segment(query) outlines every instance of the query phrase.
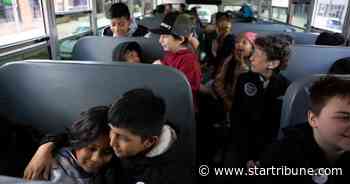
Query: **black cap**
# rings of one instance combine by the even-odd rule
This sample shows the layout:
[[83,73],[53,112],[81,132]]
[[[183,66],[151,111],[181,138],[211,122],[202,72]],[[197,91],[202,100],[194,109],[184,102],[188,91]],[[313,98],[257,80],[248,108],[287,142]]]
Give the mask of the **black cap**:
[[159,34],[169,34],[177,36],[183,36],[185,37],[190,35],[194,30],[194,24],[193,20],[190,15],[186,14],[180,14],[177,12],[173,12],[171,13],[170,13],[165,17],[161,23],[159,28],[157,29],[151,30],[152,33]]

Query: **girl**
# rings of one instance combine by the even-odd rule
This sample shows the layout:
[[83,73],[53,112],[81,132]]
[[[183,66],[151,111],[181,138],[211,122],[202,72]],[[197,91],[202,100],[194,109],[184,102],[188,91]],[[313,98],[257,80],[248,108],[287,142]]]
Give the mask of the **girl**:
[[113,151],[109,144],[110,141],[109,136],[109,127],[107,123],[107,119],[108,107],[102,106],[97,107],[94,107],[83,113],[80,119],[73,123],[71,127],[67,131],[67,135],[68,145],[58,150],[55,154],[55,159],[57,162],[54,167],[52,167],[49,179],[53,182],[64,183],[71,183],[86,184],[95,183],[102,168],[112,159]]

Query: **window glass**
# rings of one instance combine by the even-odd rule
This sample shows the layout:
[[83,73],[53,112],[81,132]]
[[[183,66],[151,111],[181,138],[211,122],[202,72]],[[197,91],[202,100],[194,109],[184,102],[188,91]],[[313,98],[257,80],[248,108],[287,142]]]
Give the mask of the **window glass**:
[[287,20],[288,10],[289,0],[272,0],[272,19],[282,22],[285,22],[286,24]]
[[264,1],[263,2],[261,7],[262,11],[261,9],[261,13],[260,17],[264,19],[269,19],[269,5],[267,1],[266,0]]
[[307,25],[308,10],[309,12],[311,7],[309,2],[308,4],[296,2],[291,5],[292,10],[291,13],[291,21],[290,19],[292,25],[297,26],[302,28],[306,28]]
[[113,3],[113,1],[111,0],[97,0],[96,5],[97,3],[97,24],[98,28],[100,28],[106,26],[110,24],[110,20],[107,17],[108,12],[110,7]]
[[155,0],[145,0],[144,3],[144,15],[148,15],[152,14],[152,13],[155,8],[155,4],[157,4],[153,1]]
[[141,0],[122,0],[122,2],[127,4],[129,8],[130,12],[134,18],[137,18],[142,16],[143,14],[143,6],[142,2],[144,1]]
[[73,11],[86,10],[90,10],[91,5],[91,0],[54,0],[55,5],[55,9],[56,13],[65,12]]
[[272,10],[272,19],[283,22],[285,22],[286,24],[287,20],[288,8],[278,7],[273,7]]
[[224,6],[224,11],[231,11],[238,12],[240,10],[241,6]]
[[19,0],[21,1],[13,0],[0,0],[0,47],[19,42],[23,41],[28,40],[46,35],[44,22],[42,12],[42,5],[40,0]]
[[315,8],[313,14],[312,26],[316,27],[317,28],[328,30],[336,32],[342,32],[343,27],[346,15],[348,4],[348,0],[318,0],[316,4],[315,3]]
[[[76,14],[78,15],[70,16],[57,16],[56,19],[57,28],[59,43],[59,49],[58,47],[59,57],[62,59],[71,59],[71,55],[75,44],[80,37],[74,35],[91,31],[90,21],[89,14]],[[70,37],[73,36],[75,37]]]
[[189,5],[189,9],[193,8],[191,7],[198,7],[198,9],[197,9],[200,20],[204,23],[210,23],[211,21],[212,15],[218,12],[218,7],[215,5],[204,5],[197,4],[193,4]]
[[272,0],[272,6],[275,7],[279,7],[288,8],[289,2],[289,0]]
[[89,31],[91,30],[90,25],[90,19],[89,14],[77,14],[79,15],[65,16],[57,16],[56,18],[56,22],[58,35],[58,39],[60,39],[77,34]]

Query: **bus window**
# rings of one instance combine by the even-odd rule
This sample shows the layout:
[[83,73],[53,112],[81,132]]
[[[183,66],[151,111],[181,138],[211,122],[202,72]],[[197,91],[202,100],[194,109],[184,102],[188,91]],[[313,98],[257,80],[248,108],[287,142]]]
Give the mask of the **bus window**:
[[90,10],[90,0],[54,0],[55,6],[55,12],[57,13],[66,12],[75,11],[86,10]]
[[189,10],[190,9],[194,7],[198,7],[198,9],[197,9],[199,17],[203,23],[210,23],[212,15],[218,12],[218,7],[215,5],[204,5],[196,4],[192,4],[189,6]]
[[96,1],[97,11],[97,27],[100,28],[104,27],[110,24],[110,20],[107,17],[108,12],[110,7],[113,3],[113,0],[98,0]]
[[57,30],[58,34],[58,39],[62,39],[67,37],[70,36],[82,33],[87,32],[91,30],[90,25],[90,21],[89,14],[83,14],[81,15],[77,14],[79,15],[75,15],[69,16],[71,15],[64,16],[60,16],[56,17]]
[[56,22],[57,34],[59,42],[58,52],[61,59],[71,59],[71,54],[74,46],[76,42],[81,36],[75,36],[78,35],[82,35],[91,32],[91,26],[90,17],[92,8],[91,4],[92,0],[55,0],[54,2],[56,18]]
[[313,20],[311,25],[316,28],[327,30],[340,33],[342,32],[347,10],[349,0],[338,0],[334,1],[328,0],[323,0],[321,1],[317,1],[317,3],[315,3],[315,8],[313,14]]
[[0,3],[0,47],[1,47],[16,43],[44,36],[46,35],[42,11],[42,5],[40,0],[23,0],[19,1],[13,0],[2,0]]
[[291,18],[290,23],[295,26],[303,28],[306,28],[308,13],[311,9],[311,8],[310,4],[300,3],[296,2],[296,3],[291,5],[292,10],[291,13]]
[[155,8],[155,4],[157,3],[152,2],[155,0],[145,0],[144,3],[145,3],[144,6],[144,15],[148,15],[152,14],[152,13]]
[[287,18],[288,10],[289,0],[272,0],[272,19],[282,22],[286,23],[287,22]]
[[134,18],[138,18],[142,16],[143,14],[143,7],[142,0],[122,0],[122,2],[128,5],[130,12]]
[[224,6],[224,11],[231,11],[238,12],[240,10],[241,6]]
[[259,17],[265,20],[268,20],[269,18],[269,6],[268,1],[263,1],[261,5],[261,11],[259,16],[261,16]]

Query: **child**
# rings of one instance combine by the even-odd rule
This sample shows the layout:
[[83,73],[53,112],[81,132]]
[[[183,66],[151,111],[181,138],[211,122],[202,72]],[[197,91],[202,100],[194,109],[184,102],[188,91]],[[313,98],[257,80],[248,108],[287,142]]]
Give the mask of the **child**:
[[232,98],[234,94],[234,88],[238,75],[244,72],[248,71],[250,66],[249,59],[253,54],[256,36],[256,33],[250,32],[247,32],[239,34],[235,43],[234,53],[229,57],[225,61],[221,70],[217,76],[213,84],[213,89],[216,95],[223,99],[225,112],[230,112],[231,107],[232,103]]
[[53,182],[66,183],[73,183],[86,184],[95,183],[97,178],[96,176],[111,159],[113,154],[113,150],[109,144],[109,139],[108,135],[109,129],[107,122],[108,107],[102,106],[94,107],[83,113],[80,119],[73,123],[71,127],[67,131],[67,146],[58,150],[55,154],[55,158],[57,162],[56,166],[52,167],[49,179]]
[[116,60],[119,61],[125,61],[128,63],[143,63],[142,53],[142,49],[140,45],[136,42],[124,42],[126,43],[122,43],[118,48],[117,46],[116,52],[120,53],[118,54],[120,55],[116,54]]
[[144,27],[136,24],[132,17],[131,17],[129,9],[127,5],[123,3],[113,3],[109,10],[109,15],[111,19],[111,26],[108,27],[103,30],[103,35],[106,36],[112,36],[116,38],[125,37],[141,37],[145,36],[148,32],[147,28]]
[[214,57],[213,66],[214,64],[214,75],[215,75],[220,71],[225,59],[230,56],[231,53],[234,48],[235,44],[235,36],[231,33],[232,25],[232,21],[230,16],[226,13],[223,13],[218,15],[216,25],[217,38],[213,41],[211,50]]
[[228,122],[227,115],[231,109],[237,78],[240,74],[249,70],[249,59],[254,50],[254,43],[257,33],[249,32],[238,34],[233,52],[225,61],[221,70],[214,80],[209,86],[201,85],[201,90],[199,102],[200,102],[199,110],[201,126],[201,131],[196,132],[204,134],[198,142],[202,144],[204,151],[201,153],[208,153],[209,157],[215,152],[217,147],[221,145],[225,145],[226,143],[225,139],[223,139],[222,135],[214,135],[207,139],[205,135],[209,132],[213,131],[214,124],[219,124]]
[[[290,46],[285,40],[274,36],[267,36],[265,37],[258,37],[255,41],[255,47],[254,52],[250,59],[251,63],[251,72],[241,74],[237,80],[234,101],[231,109],[230,116],[234,138],[239,151],[238,155],[242,167],[245,167],[247,161],[257,159],[264,147],[272,142],[276,138],[280,124],[280,119],[282,104],[282,98],[289,85],[289,81],[279,73],[282,61],[286,62],[285,58],[290,54]],[[249,101],[249,96],[257,96],[254,101],[246,102],[243,101],[244,94],[248,94],[247,98]],[[245,84],[241,79],[250,81]],[[256,86],[254,80],[258,84]]]
[[186,14],[180,14],[176,12],[172,12],[166,16],[160,26],[161,29],[153,30],[154,33],[160,34],[160,38],[159,41],[161,45],[166,53],[163,59],[155,62],[169,66],[179,70],[186,76],[190,84],[192,91],[195,108],[197,110],[197,93],[200,87],[201,77],[201,71],[198,58],[196,54],[191,50],[189,41],[194,39],[191,37],[193,34],[193,26],[194,24],[190,16]]
[[213,81],[208,83],[208,85],[201,85],[200,92],[200,113],[202,117],[203,121],[210,121],[216,123],[226,120],[226,113],[230,111],[232,104],[232,99],[234,95],[234,87],[236,83],[237,77],[242,73],[249,70],[249,59],[252,54],[254,50],[254,44],[257,33],[249,32],[239,34],[237,38],[235,43],[235,47],[232,54],[225,60],[223,66],[218,74]]
[[[289,168],[301,168],[312,169],[312,175],[295,176],[286,178],[287,177],[270,177],[268,182],[263,183],[320,183],[324,184],[333,183],[338,184],[349,180],[350,167],[350,81],[341,79],[334,77],[324,77],[314,83],[310,90],[311,107],[308,113],[308,122],[297,127],[291,128],[286,132],[286,136],[280,141],[270,146],[262,156],[260,161],[261,167],[267,167],[276,166],[274,167],[286,166]],[[320,168],[328,169],[337,168],[342,169],[342,176],[340,176],[340,171],[338,171],[338,177],[335,171],[329,172],[327,176],[316,172],[318,171],[322,172]]]
[[[160,184],[167,183],[171,184],[180,183],[189,183],[193,182],[190,167],[185,162],[183,158],[177,158],[180,151],[178,141],[176,127],[165,122],[165,114],[166,110],[165,101],[161,98],[155,95],[151,90],[143,89],[135,89],[125,93],[122,97],[111,106],[108,115],[108,121],[111,128],[109,133],[111,145],[117,158],[113,159],[109,165],[109,169],[105,172],[104,183],[110,184],[121,183],[126,184],[145,183]],[[43,170],[47,167],[50,167],[47,162],[43,162],[41,159],[50,160],[50,152],[53,147],[52,143],[46,143],[40,147],[30,164],[28,165],[24,176],[29,179],[33,179],[32,174],[37,176],[42,175]]]

